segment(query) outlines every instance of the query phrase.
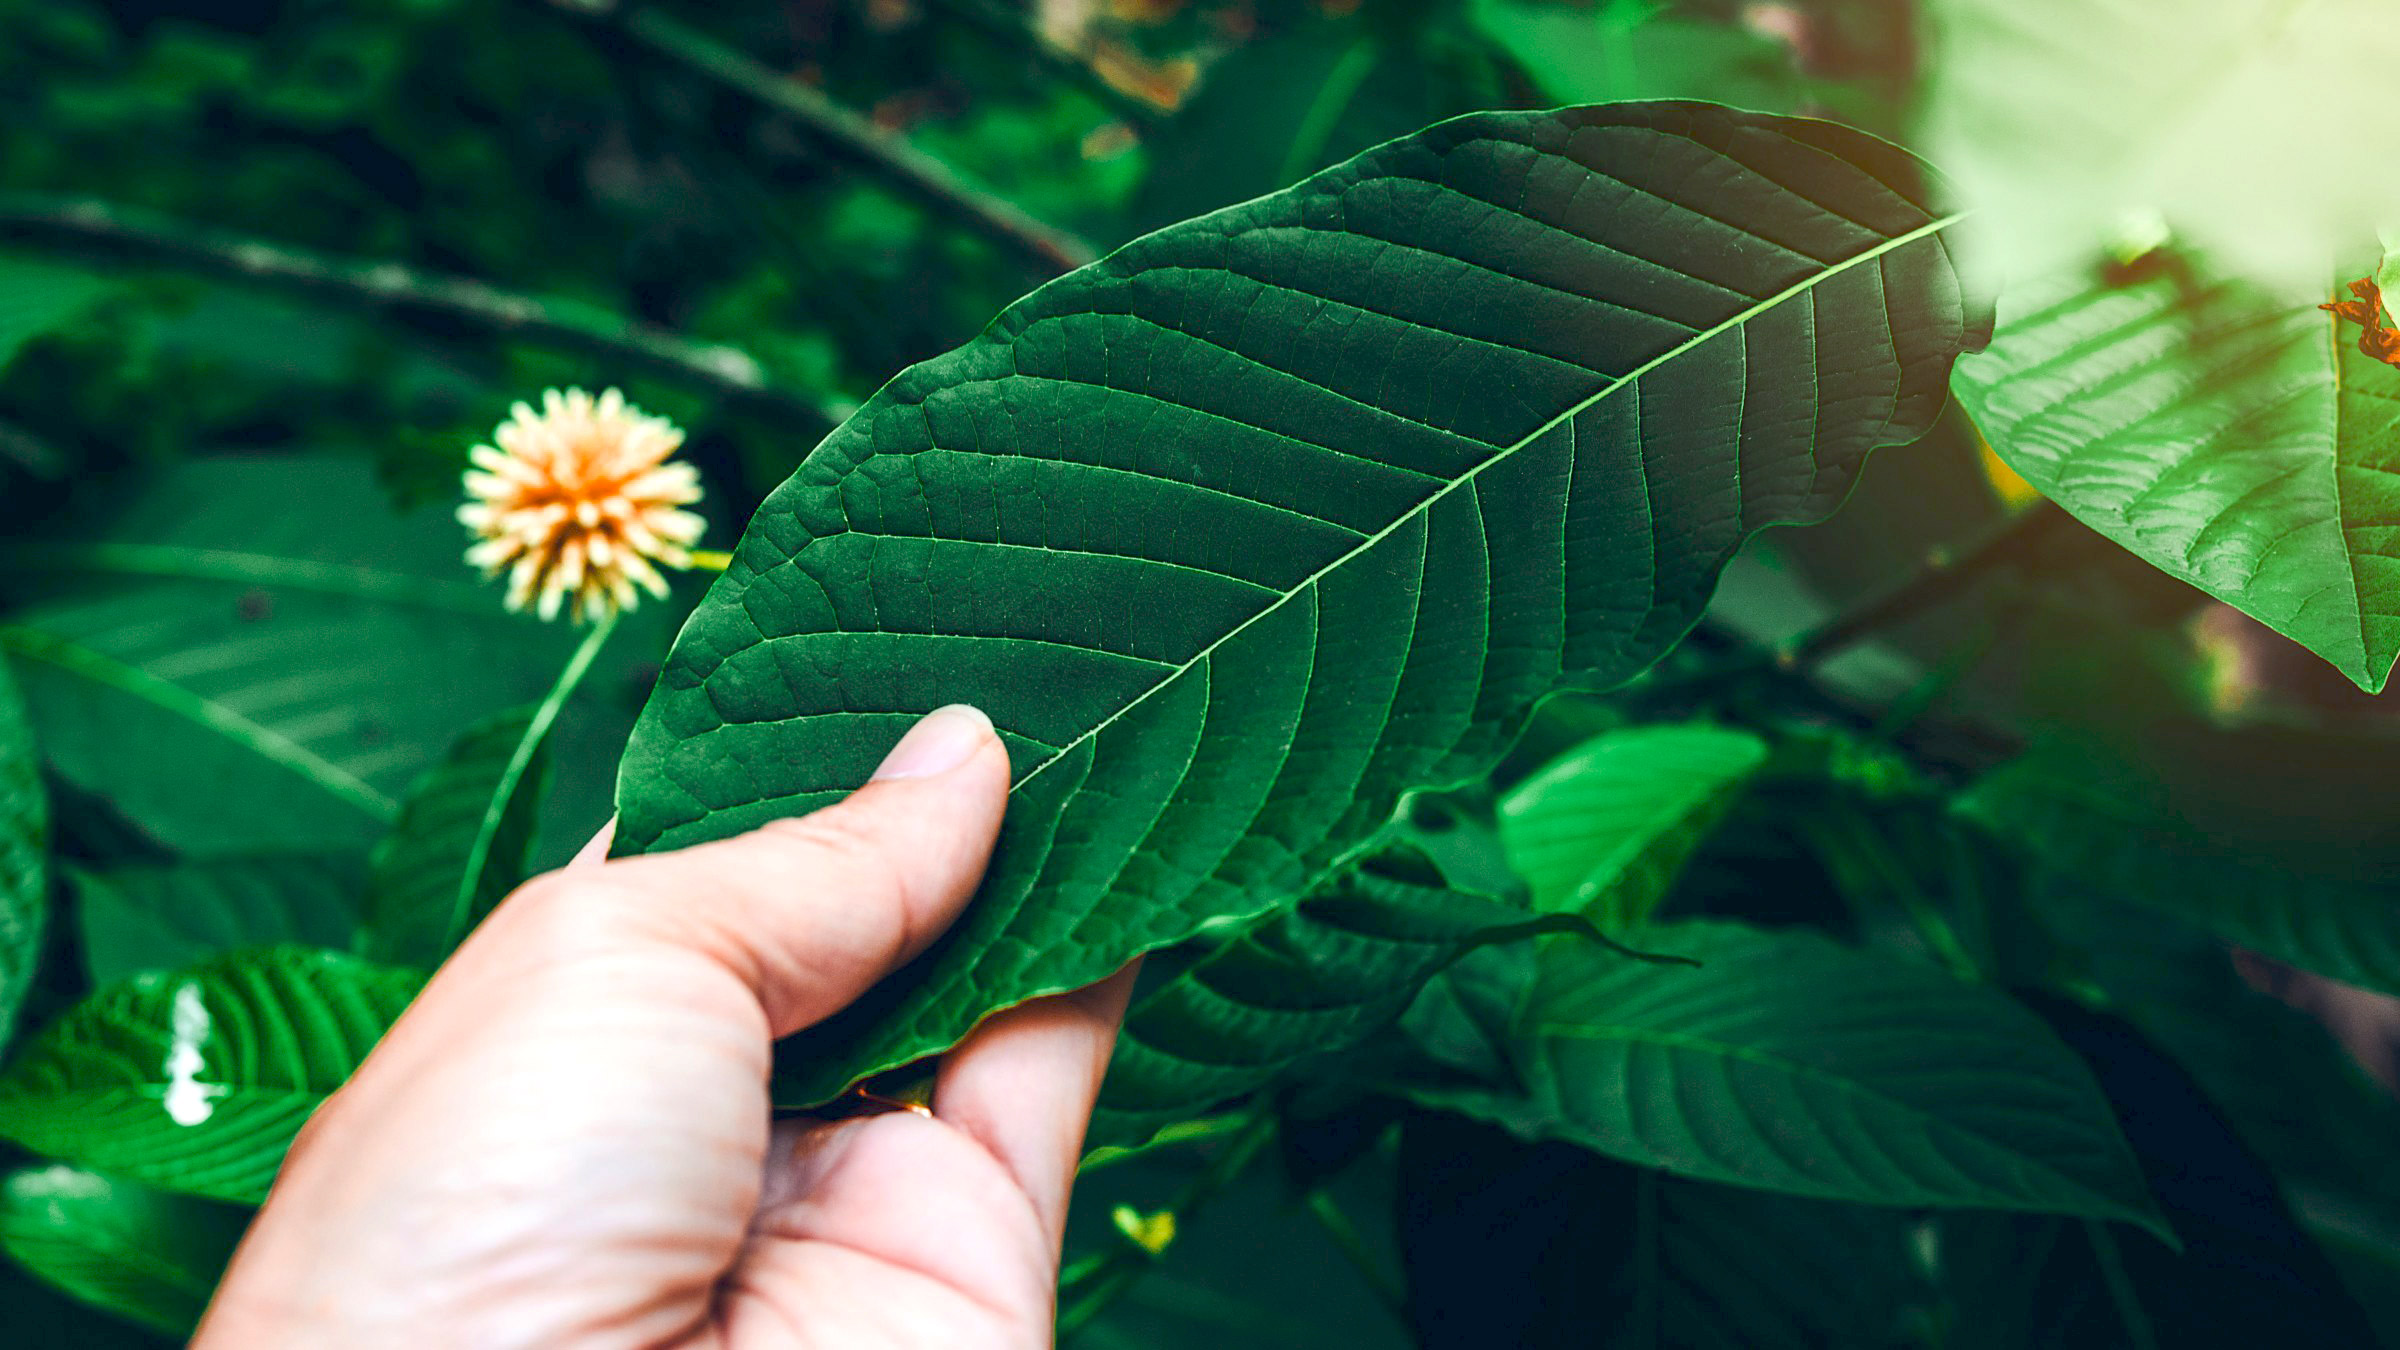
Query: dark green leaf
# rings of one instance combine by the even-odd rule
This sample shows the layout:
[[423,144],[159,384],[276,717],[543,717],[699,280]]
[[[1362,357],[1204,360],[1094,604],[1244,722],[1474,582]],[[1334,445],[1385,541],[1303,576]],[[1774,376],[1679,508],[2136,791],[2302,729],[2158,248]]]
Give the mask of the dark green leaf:
[[416,993],[421,974],[371,965],[340,953],[280,946],[233,954],[181,972],[140,976],[86,999],[28,1042],[0,1080],[0,1135],[41,1153],[180,1193],[251,1202],[262,1198],[294,1133],[323,1100],[345,1080]]
[[2091,1074],[2037,1018],[2007,998],[1917,963],[1859,952],[1807,931],[1769,932],[1711,921],[1643,930],[1640,945],[1697,959],[1699,968],[1644,964],[1563,939],[1545,947],[1536,979],[1517,1009],[1512,1043],[1524,1093],[1424,1089],[1426,1101],[1491,1119],[1529,1138],[1553,1137],[1689,1177],[1869,1204],[2034,1210],[2129,1220],[2163,1232],[2135,1163]]
[[2006,846],[2073,880],[2078,888],[2183,919],[2262,954],[2354,984],[2400,994],[2400,917],[2388,888],[2321,876],[2224,849],[2166,810],[2145,800],[2139,785],[2116,783],[2087,755],[2061,750],[2032,754],[1987,775],[1956,801],[1955,809]]
[[1910,1266],[1908,1216],[1889,1210],[1808,1200],[1666,1177],[1557,1142],[1522,1144],[1488,1125],[1430,1111],[1408,1117],[1401,1135],[1399,1220],[1411,1315],[1424,1350],[1654,1350],[1880,1350],[1921,1343],[1902,1334],[1927,1294]]
[[1696,724],[1632,728],[1603,734],[1558,758],[1512,790],[1498,805],[1499,833],[1513,869],[1529,883],[1537,909],[1585,913],[1607,929],[1624,928],[1647,920],[1700,840],[1729,809],[1743,784],[1767,758],[1766,742],[1748,732]]
[[84,269],[23,256],[0,254],[0,370],[7,366],[24,343],[75,316],[102,295],[108,287],[96,274]]
[[74,873],[78,919],[89,976],[95,986],[106,986],[144,972],[174,971],[239,948],[287,943],[333,948],[348,947],[356,928],[364,870],[356,854],[276,854],[122,866]]
[[2150,562],[2307,646],[2369,692],[2382,688],[2400,651],[2400,555],[2387,524],[2400,516],[2400,371],[2363,355],[2332,315],[2264,298],[2236,284],[2203,284],[2181,265],[2167,265],[2159,276],[2122,288],[2092,288],[2083,280],[2010,292],[1992,348],[1958,365],[1955,385],[1962,403],[2007,465],[2086,524]]
[[549,767],[543,737],[535,732],[536,707],[506,710],[467,729],[444,760],[418,781],[402,804],[399,820],[375,851],[371,870],[363,951],[374,960],[429,969],[438,964],[464,934],[526,875],[535,818]]
[[[250,1217],[243,1208],[164,1193],[117,1178],[65,1165],[23,1167],[0,1179],[0,1248],[41,1280],[77,1298],[180,1338],[190,1335]],[[11,1305],[9,1326],[22,1309]]]
[[1291,910],[1273,914],[1135,1001],[1116,1047],[1089,1137],[1094,1144],[1137,1144],[1162,1127],[1269,1082],[1299,1062],[1337,1055],[1396,1020],[1428,978],[1475,945],[1529,935],[1541,919],[1514,906],[1371,863],[1349,872]]
[[2035,1004],[2094,1070],[2122,1117],[2166,1219],[2184,1242],[2180,1251],[2093,1224],[2068,1226],[2040,1217],[1973,1215],[1946,1217],[1940,1232],[1938,1263],[1959,1302],[1960,1350],[2011,1350],[2028,1345],[2372,1345],[2374,1336],[2325,1255],[2295,1224],[2269,1172],[2220,1119],[2194,1081],[2123,1021],[2053,1000]]
[[33,738],[13,681],[0,663],[0,1052],[9,1046],[18,1012],[34,976],[43,943],[48,907],[48,807]]
[[992,714],[1014,756],[1016,797],[980,902],[911,971],[798,1041],[785,1096],[808,1100],[951,1043],[991,1009],[1105,977],[1132,955],[1303,894],[1362,848],[1405,792],[1483,773],[1546,692],[1630,679],[1691,626],[1724,562],[1752,530],[1831,511],[1870,449],[1920,434],[1939,408],[1949,362],[1975,335],[1916,162],[1857,132],[1694,105],[1653,104],[1463,118],[1381,148],[1286,191],[1148,237],[1014,305],[971,345],[902,374],[827,440],[765,505],[675,649],[623,763],[619,849],[634,852],[720,837],[836,799],[860,781],[913,718],[944,702],[973,702]]

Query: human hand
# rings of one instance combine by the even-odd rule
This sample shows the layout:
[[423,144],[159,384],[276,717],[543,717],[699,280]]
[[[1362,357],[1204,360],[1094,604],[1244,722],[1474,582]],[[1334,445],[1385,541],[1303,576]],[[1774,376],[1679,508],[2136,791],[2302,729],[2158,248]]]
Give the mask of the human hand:
[[912,728],[869,785],[838,805],[719,843],[605,862],[605,834],[564,870],[529,882],[475,932],[299,1138],[194,1342],[204,1350],[288,1347],[1047,1346],[1067,1193],[1132,975],[995,1014],[941,1061],[930,1116],[901,1111],[834,1122],[769,1122],[771,1041],[828,1017],[923,947],[965,906],[997,835],[1010,777],[1005,751],[980,712],[947,708]]

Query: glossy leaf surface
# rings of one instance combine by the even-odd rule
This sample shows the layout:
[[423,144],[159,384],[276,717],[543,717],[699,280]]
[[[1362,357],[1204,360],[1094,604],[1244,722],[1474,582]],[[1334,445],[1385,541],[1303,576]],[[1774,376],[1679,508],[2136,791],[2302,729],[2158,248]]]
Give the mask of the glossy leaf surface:
[[2356,332],[2309,305],[2278,304],[2234,284],[2206,284],[2171,266],[2165,273],[2118,289],[2071,282],[2013,291],[2003,298],[1999,331],[1990,349],[1958,364],[1955,388],[1979,429],[2010,468],[2081,521],[2145,559],[2311,649],[2369,692],[2382,688],[2400,651],[2400,386],[2400,370],[2359,353]]
[[1697,959],[1697,968],[1638,963],[1576,943],[1546,946],[1532,985],[1521,995],[1508,1041],[1525,1093],[1429,1090],[1427,1100],[1496,1121],[1529,1138],[1557,1138],[1688,1177],[1868,1204],[2040,1210],[2159,1225],[2139,1169],[2089,1071],[2036,1017],[2004,997],[1911,961],[1855,951],[1807,931],[1774,932],[1701,921],[1642,931],[1644,947]]
[[1742,786],[1767,758],[1766,742],[1749,732],[1703,725],[1666,725],[1606,732],[1546,765],[1503,797],[1498,810],[1499,835],[1513,869],[1528,882],[1537,909],[1583,912],[1605,927],[1623,927],[1644,921],[1709,828],[1729,809]]
[[237,953],[180,972],[142,976],[101,992],[71,1009],[25,1045],[0,1080],[0,1135],[40,1153],[180,1193],[254,1203],[263,1196],[293,1135],[316,1107],[347,1078],[414,995],[423,976],[366,963],[340,953],[280,947]]
[[1132,955],[1301,895],[1360,849],[1407,789],[1460,781],[1487,769],[1537,699],[1564,685],[1611,686],[1640,671],[1694,622],[1725,559],[1756,528],[1830,512],[1873,447],[1913,438],[1939,409],[1951,359],[1975,337],[1918,164],[1879,142],[1838,128],[1676,103],[1461,118],[1380,148],[1283,192],[1154,234],[1010,307],[975,343],[902,374],[827,440],[765,505],[678,643],[623,762],[619,849],[637,851],[720,837],[830,801],[857,784],[916,715],[965,701],[991,713],[1014,756],[1015,802],[981,900],[911,971],[793,1046],[788,1098],[823,1098],[854,1077],[941,1049],[990,1009],[1106,976]]

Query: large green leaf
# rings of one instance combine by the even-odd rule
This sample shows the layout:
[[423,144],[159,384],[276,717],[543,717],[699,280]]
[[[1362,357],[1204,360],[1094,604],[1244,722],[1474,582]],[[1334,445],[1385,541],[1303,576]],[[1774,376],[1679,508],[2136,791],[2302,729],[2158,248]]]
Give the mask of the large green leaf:
[[1741,787],[1767,758],[1767,744],[1755,735],[1734,729],[1695,724],[1640,727],[1605,733],[1557,758],[1508,793],[1498,805],[1499,834],[1512,866],[1528,882],[1537,909],[1582,912],[1612,929],[1642,922],[1658,904],[1694,848],[1734,802]]
[[4,666],[0,666],[0,1051],[8,1046],[17,1014],[33,979],[42,946],[48,908],[48,809],[33,738],[15,687]]
[[177,1337],[190,1335],[247,1223],[247,1209],[163,1193],[114,1177],[61,1164],[21,1168],[0,1179],[0,1248],[43,1281],[71,1295]]
[[364,463],[323,457],[202,460],[92,485],[79,508],[59,514],[44,537],[0,548],[0,586],[16,604],[0,618],[0,649],[12,654],[48,758],[68,780],[102,797],[169,846],[202,856],[371,844],[396,813],[398,795],[440,756],[466,719],[541,697],[574,645],[571,633],[504,612],[461,560],[462,534],[442,509],[394,515]]
[[108,288],[101,278],[84,268],[0,253],[0,370],[8,366],[24,343],[71,318],[100,297]]
[[1093,1144],[1137,1144],[1164,1126],[1274,1080],[1293,1065],[1336,1056],[1397,1019],[1429,977],[1474,947],[1528,936],[1559,923],[1513,905],[1439,884],[1439,879],[1379,859],[1345,873],[1299,906],[1272,914],[1139,998],[1129,1010],[1089,1133]]
[[365,955],[377,960],[429,969],[439,963],[467,930],[525,876],[535,817],[548,767],[543,737],[535,731],[537,708],[523,707],[493,715],[465,731],[442,762],[420,779],[403,804],[398,821],[374,853],[363,937]]
[[1858,1203],[2030,1210],[2129,1220],[2162,1232],[2139,1169],[2089,1071],[2034,1015],[1992,990],[1962,983],[1920,963],[1856,951],[1804,930],[1769,932],[1726,923],[1695,922],[1643,931],[1644,947],[1698,960],[1697,968],[1640,963],[1564,940],[1544,949],[1536,978],[1517,1007],[1511,1041],[1523,1093],[1454,1088],[1419,1089],[1428,1101],[1502,1123],[1526,1138],[1557,1138],[1688,1177]]
[[1988,774],[1955,801],[1954,809],[2008,847],[2073,880],[2078,887],[2140,908],[2177,916],[2240,946],[2343,981],[2400,994],[2400,911],[2388,887],[2318,874],[2223,847],[2151,800],[2137,784],[2110,781],[2089,756],[2060,749],[2036,752]]
[[2308,305],[2279,304],[2236,284],[2204,285],[2173,268],[2148,280],[2114,289],[2076,282],[2014,290],[2003,299],[1999,333],[1989,350],[1959,363],[1955,384],[1963,405],[2007,465],[2081,521],[2169,573],[2242,610],[2321,655],[2367,691],[2381,690],[2400,651],[2400,371],[2361,354],[2333,317]]
[[1363,847],[1405,791],[1481,774],[1545,693],[1630,679],[1690,627],[1725,559],[1757,528],[1829,513],[1872,448],[1918,435],[1939,409],[1950,360],[1976,336],[1916,161],[1869,137],[1832,126],[1682,103],[1463,117],[1377,149],[1286,191],[1151,235],[1017,303],[968,346],[902,374],[835,432],[767,502],[679,641],[623,760],[619,849],[633,852],[719,837],[831,801],[859,782],[912,719],[942,702],[971,701],[992,714],[1014,758],[1015,800],[980,901],[910,972],[799,1041],[787,1097],[823,1098],[854,1077],[939,1050],[993,1008],[1103,977],[1134,954],[1301,895]]
[[348,947],[357,928],[364,869],[357,855],[346,853],[293,853],[135,864],[74,872],[77,918],[88,972],[94,986],[107,986],[141,973],[173,971],[239,948],[287,943],[334,948]]
[[0,1135],[38,1152],[180,1193],[254,1202],[263,1197],[294,1133],[323,1100],[346,1079],[415,994],[423,975],[369,964],[340,953],[278,946],[233,954],[179,972],[140,976],[94,995],[67,1012],[26,1045],[0,1080]]

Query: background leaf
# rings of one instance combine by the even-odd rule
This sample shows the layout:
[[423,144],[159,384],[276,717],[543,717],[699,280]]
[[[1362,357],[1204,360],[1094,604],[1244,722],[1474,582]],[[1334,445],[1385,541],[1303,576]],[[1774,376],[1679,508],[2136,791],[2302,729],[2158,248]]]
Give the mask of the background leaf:
[[2003,297],[2000,328],[1989,350],[1958,363],[1954,385],[1962,404],[2008,467],[2092,528],[2181,580],[2215,596],[2316,652],[2369,692],[2381,689],[2400,650],[2400,553],[2387,526],[2400,512],[2400,371],[2364,356],[2329,313],[2276,301],[2233,283],[2205,283],[2170,263],[2161,274],[2125,287],[2095,287],[2080,279],[2015,289]]
[[535,707],[528,706],[497,713],[464,731],[446,758],[412,788],[394,826],[375,851],[367,896],[367,923],[362,933],[363,953],[373,960],[428,969],[440,964],[460,936],[526,876],[536,814],[549,771],[542,738],[534,735]]
[[110,985],[142,973],[174,971],[243,947],[289,944],[335,948],[347,946],[356,928],[364,876],[360,858],[349,853],[299,853],[185,860],[164,864],[131,864],[74,873],[77,916],[88,973],[93,985]]
[[2400,994],[2400,926],[2388,886],[2344,880],[2263,859],[2254,851],[2229,851],[2145,797],[2137,785],[2112,783],[2091,764],[2091,755],[2062,748],[2027,756],[1979,779],[1952,807],[2007,847],[2101,895],[2185,920],[2243,947],[2353,984]]
[[0,253],[0,369],[7,366],[25,343],[77,315],[103,295],[109,287],[98,276],[83,268],[9,253]]
[[1807,931],[1768,932],[1725,923],[1691,922],[1641,931],[1638,945],[1698,960],[1698,968],[1644,964],[1569,942],[1546,943],[1533,986],[1521,996],[1509,1042],[1526,1089],[1522,1096],[1465,1089],[1420,1090],[1425,1100],[1502,1123],[1524,1137],[1561,1139],[1683,1176],[1870,1204],[2021,1209],[2127,1220],[2165,1234],[2133,1159],[2089,1071],[2032,1015],[2005,998],[1913,962],[1856,951]]
[[48,808],[33,739],[17,691],[4,666],[0,666],[0,1051],[6,1051],[43,947],[48,911]]
[[0,1079],[0,1134],[40,1153],[183,1194],[255,1203],[263,1197],[293,1135],[328,1094],[345,1080],[414,995],[423,978],[419,973],[374,966],[340,953],[279,946],[220,957],[182,972],[141,976],[90,997],[27,1043]]
[[1470,7],[1476,25],[1520,64],[1547,98],[1567,104],[1637,99],[1703,98],[1761,112],[1799,112],[1808,92],[1790,50],[1749,27],[1700,21],[1651,0],[1601,0],[1597,5],[1581,6],[1533,0],[1476,0]]
[[[55,1164],[22,1167],[0,1178],[0,1248],[27,1270],[61,1291],[179,1338],[193,1331],[250,1216],[246,1209],[168,1194],[88,1170]],[[11,1322],[25,1309],[11,1300]]]
[[1396,1020],[1428,978],[1467,951],[1490,942],[1525,938],[1545,926],[1541,917],[1496,899],[1449,888],[1435,875],[1416,875],[1396,860],[1377,859],[1351,870],[1293,909],[1274,913],[1135,998],[1116,1046],[1088,1138],[1092,1145],[1141,1143],[1158,1129],[1267,1083],[1306,1061],[1331,1067],[1356,1044]]
[[[369,844],[384,831],[405,788],[445,751],[462,718],[539,698],[568,656],[572,635],[499,610],[497,595],[460,562],[463,535],[443,511],[394,514],[363,463],[327,458],[251,458],[184,463],[88,493],[83,508],[55,519],[56,536],[23,541],[0,559],[0,582],[19,603],[0,622],[0,648],[12,654],[49,761],[71,782],[104,798],[171,848],[205,856]],[[573,809],[588,823],[605,814],[588,784]]]
[[1660,725],[1603,733],[1546,765],[1503,797],[1498,808],[1499,835],[1513,869],[1528,882],[1537,909],[1583,912],[1611,930],[1638,924],[1649,917],[1702,837],[1730,809],[1740,788],[1767,758],[1767,743],[1749,732],[1703,725]]
[[[977,342],[901,375],[821,446],[755,518],[726,573],[687,625],[623,761],[618,848],[629,853],[719,837],[831,800],[856,783],[916,714],[964,700],[990,712],[1012,751],[1017,795],[980,902],[902,978],[792,1043],[786,1096],[807,1100],[947,1045],[989,1009],[1100,978],[1132,955],[1300,895],[1359,849],[1404,792],[1488,769],[1534,701],[1564,682],[1609,686],[1644,668],[1695,620],[1724,561],[1752,529],[1829,512],[1871,448],[1917,435],[1939,407],[1949,361],[1974,335],[1915,162],[1858,133],[1692,105],[1653,104],[1459,119],[1382,148],[1285,192],[1153,235],[1011,307]],[[1713,183],[1706,211],[1679,196],[1698,177]]]

